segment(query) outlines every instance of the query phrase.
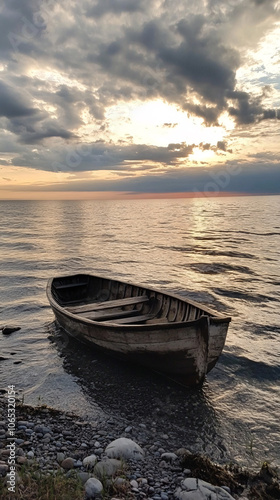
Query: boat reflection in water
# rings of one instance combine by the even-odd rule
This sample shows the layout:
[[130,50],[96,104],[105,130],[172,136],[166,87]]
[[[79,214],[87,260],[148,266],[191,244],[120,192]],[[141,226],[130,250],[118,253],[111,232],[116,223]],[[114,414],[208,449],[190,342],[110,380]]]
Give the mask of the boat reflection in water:
[[[93,407],[104,412],[104,420],[113,417],[120,420],[124,419],[123,430],[128,425],[132,425],[135,432],[140,432],[142,423],[146,426],[145,433],[154,429],[155,433],[150,437],[151,443],[157,440],[156,436],[168,435],[168,446],[172,451],[182,446],[194,453],[206,453],[214,460],[221,462],[229,460],[230,454],[227,449],[228,429],[224,430],[212,402],[211,386],[207,381],[200,387],[184,387],[140,365],[125,363],[111,356],[107,352],[89,350],[86,345],[69,336],[65,332],[57,323],[53,322],[47,326],[48,337],[58,352],[63,364],[65,372],[72,376],[88,403]],[[95,416],[80,408],[79,416],[83,419],[95,420]]]

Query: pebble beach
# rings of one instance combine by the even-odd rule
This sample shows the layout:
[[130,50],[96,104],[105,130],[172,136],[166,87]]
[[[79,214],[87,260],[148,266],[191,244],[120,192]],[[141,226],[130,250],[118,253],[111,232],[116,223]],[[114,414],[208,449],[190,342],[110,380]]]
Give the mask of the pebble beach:
[[[83,495],[75,498],[69,494],[69,500],[87,499],[100,497],[113,499],[182,500],[229,500],[233,498],[241,500],[268,499],[280,498],[279,478],[272,466],[265,464],[257,475],[242,471],[236,465],[230,469],[210,462],[207,458],[191,454],[188,450],[188,443],[178,443],[172,432],[164,434],[155,427],[147,428],[146,424],[136,424],[113,418],[84,421],[73,414],[65,413],[46,407],[34,408],[17,402],[15,435],[11,439],[7,426],[7,395],[2,394],[0,400],[0,471],[2,494],[6,493],[5,499],[12,499],[24,498],[21,471],[37,470],[37,474],[49,476],[61,474],[67,478],[75,478],[82,486]],[[9,458],[11,457],[11,442],[15,446],[15,492],[7,493],[10,476]]]

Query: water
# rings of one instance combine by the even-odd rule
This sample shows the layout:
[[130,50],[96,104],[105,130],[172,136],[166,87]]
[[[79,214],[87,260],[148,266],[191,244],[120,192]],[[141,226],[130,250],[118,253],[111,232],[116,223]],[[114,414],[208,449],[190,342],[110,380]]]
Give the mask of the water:
[[[83,418],[108,417],[111,413],[132,422],[156,423],[159,431],[176,434],[179,444],[194,451],[205,452],[213,459],[221,462],[236,461],[253,468],[266,459],[280,465],[280,369],[279,365],[280,343],[279,303],[280,269],[280,196],[199,199],[102,201],[6,201],[0,203],[0,263],[1,323],[21,325],[21,330],[9,336],[0,335],[0,366],[1,388],[13,383],[26,403],[34,405],[43,403],[79,414]],[[56,325],[45,295],[46,282],[49,277],[81,271],[100,274],[160,288],[187,296],[232,317],[224,352],[215,368],[208,376],[202,390],[185,389],[140,368],[129,366],[88,349],[65,336]]]

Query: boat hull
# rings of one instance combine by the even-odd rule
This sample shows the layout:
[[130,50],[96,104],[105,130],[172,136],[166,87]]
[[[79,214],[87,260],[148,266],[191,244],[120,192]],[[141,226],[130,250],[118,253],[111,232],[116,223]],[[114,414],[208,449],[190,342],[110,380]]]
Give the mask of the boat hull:
[[[101,349],[115,356],[126,359],[131,362],[135,362],[155,371],[163,373],[185,385],[195,385],[202,384],[206,375],[215,365],[224,347],[228,326],[230,318],[212,317],[208,311],[195,320],[171,322],[160,322],[160,318],[145,324],[119,324],[95,321],[70,312],[62,305],[57,303],[52,293],[52,280],[48,286],[48,297],[57,321],[62,328],[71,336],[80,341],[91,344],[95,348]],[[183,299],[172,296],[180,301]]]

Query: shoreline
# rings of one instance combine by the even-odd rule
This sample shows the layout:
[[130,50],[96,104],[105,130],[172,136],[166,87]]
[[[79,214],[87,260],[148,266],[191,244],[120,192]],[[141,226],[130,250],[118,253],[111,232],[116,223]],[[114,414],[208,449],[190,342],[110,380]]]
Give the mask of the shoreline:
[[[122,466],[107,477],[104,498],[124,499],[171,500],[178,498],[180,485],[188,478],[194,477],[218,487],[224,487],[224,491],[230,498],[246,500],[268,500],[280,498],[279,475],[266,461],[258,474],[231,464],[224,466],[212,463],[206,456],[192,454],[184,447],[187,443],[173,443],[169,436],[152,428],[148,429],[145,424],[128,425],[114,417],[105,420],[100,417],[90,422],[84,420],[72,413],[68,413],[45,406],[34,407],[23,404],[16,399],[16,431],[14,435],[16,480],[22,499],[27,498],[23,496],[26,476],[30,478],[35,471],[42,477],[58,477],[69,482],[75,480],[78,486],[77,496],[70,496],[71,500],[79,500],[85,498],[85,485],[88,479],[98,477],[92,465],[85,465],[85,459],[95,455],[94,465],[110,461],[106,453],[107,445],[120,438],[124,438],[140,446],[144,454],[144,460],[122,460]],[[11,440],[7,429],[7,396],[0,395],[0,458],[1,496],[6,500],[17,499],[17,493],[11,492],[10,497],[7,488],[7,475],[9,471],[8,458],[10,454],[8,444]]]

